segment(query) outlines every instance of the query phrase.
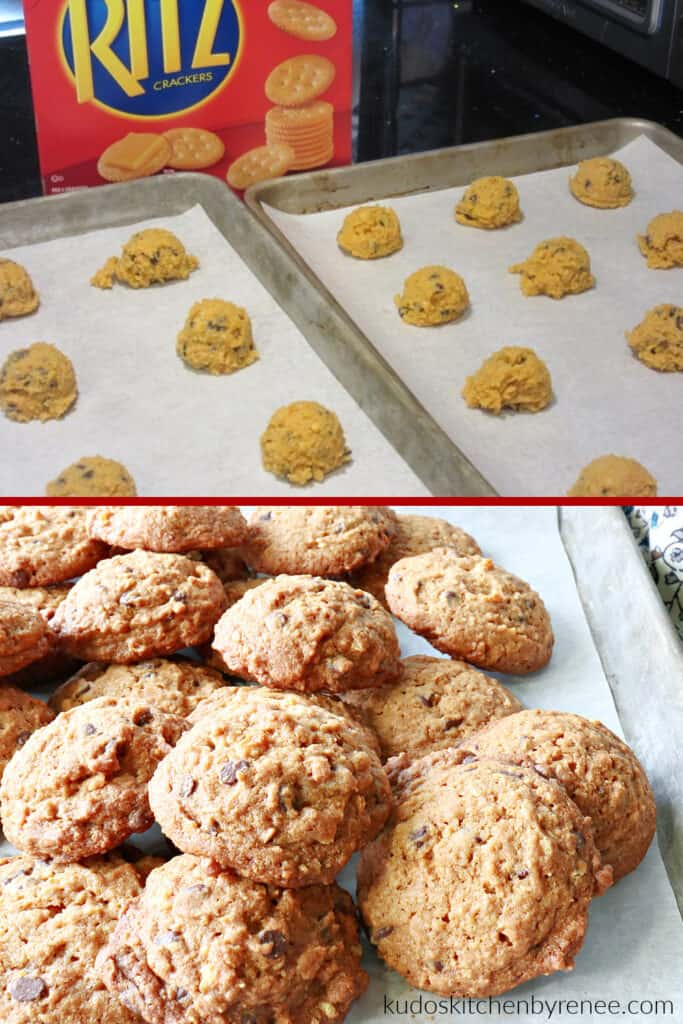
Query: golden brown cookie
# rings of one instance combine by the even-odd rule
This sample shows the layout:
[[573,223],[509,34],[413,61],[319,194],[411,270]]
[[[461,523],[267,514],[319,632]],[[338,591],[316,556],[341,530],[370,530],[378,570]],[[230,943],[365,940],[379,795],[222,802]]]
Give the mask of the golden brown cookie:
[[229,1021],[241,1024],[342,1024],[352,1002],[367,988],[368,979],[360,964],[361,948],[352,898],[337,886],[311,886],[294,892],[260,885],[210,864],[205,859],[183,854],[150,874],[142,896],[130,904],[106,947],[98,957],[97,968],[108,989],[150,1024],[185,1020],[189,1024]]
[[320,482],[330,473],[342,467],[351,457],[340,421],[334,412],[315,402],[299,401],[279,408],[273,414],[261,438],[261,446],[263,465],[266,470],[298,486],[305,486],[313,481]]
[[520,285],[523,294],[527,296],[546,295],[554,299],[560,299],[567,295],[581,293],[594,287],[595,279],[591,272],[590,258],[588,252],[575,240],[564,236],[549,239],[538,244],[530,256],[523,262],[510,267],[508,272],[521,274]]
[[569,188],[573,196],[585,205],[601,209],[611,209],[626,206],[632,201],[634,195],[630,175],[626,167],[618,161],[610,158],[598,157],[579,162],[576,172],[569,180]]
[[7,676],[18,671],[47,654],[51,645],[51,639],[45,619],[36,611],[24,604],[1,601],[0,606],[0,677]]
[[212,569],[223,583],[231,582],[236,580],[247,579],[250,575],[249,570],[239,549],[226,547],[194,553],[188,553],[188,557],[198,557]]
[[108,552],[107,546],[89,536],[86,526],[87,508],[75,506],[0,506],[0,585],[20,588],[44,586],[65,581],[94,567]]
[[0,259],[0,319],[19,317],[31,314],[38,308],[40,301],[39,295],[36,291],[30,276],[24,267],[9,259]]
[[410,275],[405,281],[402,294],[396,296],[394,301],[401,319],[406,323],[418,326],[434,326],[450,322],[460,318],[469,307],[469,296],[464,281],[457,273],[443,266],[426,266]]
[[218,700],[212,700],[210,713],[196,714],[192,728],[155,772],[149,787],[151,808],[165,835],[183,852],[201,855],[254,881],[294,888],[320,883],[329,885],[354,853],[378,834],[390,811],[390,784],[375,751],[367,744],[365,728],[346,716],[298,694],[276,693],[261,687],[232,687]]
[[217,299],[205,299],[193,305],[187,317],[184,327],[178,335],[176,349],[177,353],[190,368],[217,375],[232,373],[251,364],[259,358],[253,342],[251,321],[246,310],[231,303]]
[[642,236],[637,236],[638,245],[642,254],[646,257],[648,267],[652,269],[667,269],[683,266],[683,209],[674,211],[656,216],[648,224],[646,234]]
[[364,260],[383,258],[400,250],[403,245],[400,222],[393,209],[379,205],[365,205],[357,208],[347,214],[337,235],[337,243],[344,252],[353,257]]
[[327,12],[312,4],[298,0],[274,0],[268,6],[268,16],[271,22],[288,34],[300,39],[315,42],[322,42],[330,39],[337,33],[337,26],[335,21]]
[[287,173],[293,166],[296,155],[292,147],[284,143],[270,143],[270,144],[253,148],[240,156],[230,165],[226,180],[231,187],[238,190],[244,190],[261,181],[279,177]]
[[4,1024],[139,1024],[139,1018],[108,992],[95,973],[95,958],[104,945],[127,904],[142,892],[142,880],[135,867],[115,853],[78,864],[62,865],[21,855],[0,860],[0,1018]]
[[205,642],[211,635],[213,626],[225,607],[225,597],[222,583],[207,566],[176,554],[161,554],[138,550],[105,560],[78,581],[55,613],[51,625],[63,649],[84,660],[107,661],[125,664],[177,652],[184,647]]
[[259,506],[249,515],[247,539],[242,548],[245,559],[253,571],[270,575],[284,574],[308,574],[318,576],[343,575],[374,559],[388,546],[396,531],[396,516],[391,509],[380,506],[298,506]]
[[600,865],[589,818],[583,816],[561,786],[532,771],[490,760],[456,765],[457,751],[443,750],[420,759],[396,775],[394,810],[382,834],[362,852],[358,873],[358,900],[368,931],[380,957],[417,988],[447,996],[480,997],[500,994],[527,980],[559,970],[570,970],[585,936],[591,899],[611,883],[611,871]]
[[425,554],[402,559],[391,567],[385,591],[390,609],[396,616],[446,654],[467,661],[484,669],[520,674],[536,671],[550,661],[554,640],[550,618],[540,597],[527,583],[497,566],[490,559],[474,556],[461,557],[451,548],[437,548]]
[[272,70],[265,82],[265,93],[270,102],[284,107],[299,106],[317,99],[330,87],[336,75],[335,65],[326,57],[314,53],[292,57],[284,61]]
[[126,468],[121,462],[97,456],[85,456],[68,466],[53,480],[46,485],[47,496],[136,496],[137,492],[134,480]]
[[519,411],[538,412],[550,405],[553,395],[551,377],[547,366],[531,348],[510,346],[499,349],[486,359],[476,373],[466,379],[462,394],[468,406],[485,410],[497,415],[505,409]]
[[145,132],[132,132],[111,144],[100,156],[97,166],[98,173],[105,180],[111,182],[122,182],[147,177],[159,172],[168,164],[172,153],[171,143],[162,135]]
[[683,307],[670,304],[661,304],[649,310],[642,322],[630,332],[626,332],[626,337],[634,355],[650,368],[664,372],[683,372]]
[[[32,688],[48,682],[54,683],[76,670],[79,663],[51,644],[46,654],[22,668],[3,677],[2,681],[20,687]],[[68,585],[53,585],[49,587],[40,587],[20,588],[0,586],[0,602],[8,602],[26,606],[30,610],[41,615],[48,626],[58,606],[71,589]]]
[[216,627],[213,644],[230,670],[243,677],[277,689],[340,692],[344,690],[380,685],[393,679],[398,671],[399,646],[391,618],[372,596],[343,583],[310,576],[277,576],[250,591],[222,616]]
[[50,707],[59,712],[66,711],[103,696],[115,698],[125,706],[127,701],[149,703],[167,714],[186,718],[198,704],[216,690],[225,686],[225,681],[219,672],[187,658],[162,659],[158,658],[129,665],[108,665],[97,662],[88,663],[54,691],[49,700]]
[[425,656],[415,656],[402,659],[398,679],[390,685],[342,694],[342,699],[371,728],[378,738],[383,761],[404,753],[411,761],[433,751],[456,746],[489,723],[522,710],[522,705],[515,697],[495,680],[461,661]]
[[155,552],[182,553],[198,548],[208,549],[239,545],[247,536],[247,524],[236,506],[162,505],[158,506],[98,506],[91,511],[88,518],[88,528],[91,536],[118,548],[131,549],[139,548]]
[[135,233],[123,247],[121,256],[110,258],[91,280],[93,286],[104,289],[112,288],[115,281],[133,288],[146,288],[152,285],[177,280],[185,280],[200,266],[197,258],[188,253],[180,240],[170,230],[151,228]]
[[584,815],[591,818],[597,848],[605,865],[611,865],[615,881],[636,868],[645,855],[655,833],[656,805],[646,774],[633,751],[603,724],[570,713],[534,709],[522,711],[490,725],[460,744],[461,755],[497,760],[533,769],[540,774],[561,784]]
[[518,192],[512,181],[499,176],[477,178],[465,191],[455,210],[455,220],[462,225],[491,230],[505,227],[518,222],[522,219]]
[[443,519],[429,515],[398,514],[396,531],[388,546],[371,562],[353,573],[350,582],[356,587],[370,593],[382,604],[386,607],[386,598],[384,590],[390,568],[396,562],[405,557],[424,553],[438,547],[452,547],[460,555],[480,555],[481,551],[475,540],[463,530]]
[[18,749],[23,746],[33,732],[52,721],[55,716],[54,711],[43,702],[15,687],[8,685],[3,681],[0,685],[0,780],[7,764]]
[[5,770],[0,787],[0,807],[5,837],[18,848],[34,856],[47,857],[60,862],[70,862],[109,851],[134,833],[144,831],[152,825],[146,786],[160,760],[168,754],[186,726],[184,719],[166,714],[146,702],[103,697],[58,715],[53,722],[31,735],[14,756]]
[[53,345],[38,341],[26,348],[10,352],[0,370],[0,406],[7,417],[18,422],[43,421],[62,418],[75,404],[78,392],[74,368],[69,358]]
[[163,135],[170,145],[171,151],[166,166],[179,170],[195,171],[211,167],[221,160],[225,151],[225,147],[220,137],[212,132],[201,128],[191,127],[180,127],[165,131]]
[[643,497],[652,497],[657,495],[657,482],[644,466],[634,459],[610,454],[596,458],[582,469],[576,481],[567,494],[576,497],[582,496],[599,497],[611,496],[628,497],[632,496]]

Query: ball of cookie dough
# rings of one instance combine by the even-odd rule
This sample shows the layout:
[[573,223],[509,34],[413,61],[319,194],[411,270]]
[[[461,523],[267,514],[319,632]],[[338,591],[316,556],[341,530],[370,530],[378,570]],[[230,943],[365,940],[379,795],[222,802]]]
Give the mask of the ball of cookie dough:
[[342,427],[335,413],[315,402],[299,401],[279,408],[273,415],[261,438],[262,459],[265,470],[296,485],[304,486],[312,481],[318,482],[351,459]]
[[531,348],[512,346],[501,348],[486,359],[477,372],[466,379],[462,394],[469,408],[480,408],[498,415],[504,408],[522,411],[538,412],[548,406],[552,399],[552,382],[547,366]]
[[46,495],[51,496],[137,496],[135,483],[125,466],[121,462],[97,456],[86,456],[69,465],[54,479],[47,484]]
[[24,316],[34,312],[39,306],[39,294],[35,291],[32,280],[24,267],[11,260],[5,259],[0,259],[0,321],[7,318]]
[[569,180],[569,189],[576,199],[588,206],[603,209],[623,207],[630,203],[634,195],[630,175],[626,167],[618,161],[610,158],[598,157],[579,162],[576,172]]
[[683,307],[670,304],[661,304],[649,310],[642,322],[630,332],[626,332],[626,337],[631,348],[636,356],[649,367],[664,372],[683,371]]
[[59,349],[49,343],[37,342],[27,348],[14,351],[7,358],[0,371],[0,407],[8,418],[20,422],[36,420],[46,421],[63,417],[76,401],[77,393],[76,377],[72,363]]
[[575,483],[568,492],[568,496],[583,496],[594,497],[617,496],[621,497],[628,496],[651,497],[657,495],[657,482],[641,463],[634,459],[608,454],[597,458],[583,468]]
[[198,268],[200,262],[186,251],[181,241],[169,230],[153,228],[143,230],[134,234],[124,246],[120,257],[111,257],[90,281],[93,286],[104,289],[111,288],[115,280],[128,285],[133,288],[145,288],[154,284],[174,280],[186,280],[192,272]]
[[637,236],[638,245],[642,254],[646,257],[648,267],[652,269],[668,269],[679,266],[683,266],[683,210],[675,210],[674,211],[656,216],[649,222],[646,234]]
[[394,298],[401,319],[406,323],[418,326],[430,326],[442,324],[458,319],[469,307],[469,296],[464,281],[457,273],[443,266],[426,266],[413,273],[405,280],[403,293]]
[[216,375],[229,374],[251,364],[259,358],[253,342],[251,322],[246,310],[229,302],[218,299],[204,299],[192,306],[183,329],[178,335],[176,352],[190,368]]
[[545,295],[558,300],[569,294],[577,294],[593,288],[596,280],[591,273],[590,258],[585,248],[572,238],[562,236],[542,241],[534,250],[528,259],[509,268],[509,272],[521,274],[521,290],[526,296]]
[[497,229],[520,221],[522,217],[517,189],[510,180],[499,176],[491,176],[477,179],[468,187],[455,209],[455,219],[459,224],[485,229]]
[[379,205],[367,205],[355,209],[345,217],[342,227],[337,236],[337,243],[344,252],[359,259],[375,259],[387,256],[401,249],[403,244],[399,219],[393,209]]

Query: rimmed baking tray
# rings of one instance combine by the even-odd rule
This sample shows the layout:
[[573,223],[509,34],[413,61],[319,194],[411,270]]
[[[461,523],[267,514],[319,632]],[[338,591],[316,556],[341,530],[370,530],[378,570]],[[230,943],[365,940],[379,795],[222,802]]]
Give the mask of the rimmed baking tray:
[[[430,193],[467,184],[474,178],[485,175],[519,176],[573,165],[579,160],[617,150],[640,136],[645,136],[679,162],[683,162],[683,141],[665,128],[652,122],[638,119],[616,119],[608,121],[381,160],[356,166],[306,174],[291,180],[285,178],[253,186],[247,193],[247,202],[261,223],[272,235],[310,283],[314,285],[327,304],[330,321],[348,346],[357,349],[362,346],[377,355],[368,321],[360,328],[343,305],[322,282],[313,263],[308,263],[276,222],[277,214],[301,216],[381,200]],[[485,492],[479,489],[484,482],[480,472],[479,480],[454,478],[451,493],[476,495]],[[418,375],[414,386],[424,404],[429,408],[428,390],[424,380]],[[400,377],[411,388],[410,369],[404,361]],[[454,444],[458,441],[457,424],[454,420],[449,432]],[[379,346],[390,359],[391,355],[386,344]],[[477,465],[471,444],[467,451]],[[465,455],[457,448],[461,461]],[[461,488],[474,484],[470,491]]]

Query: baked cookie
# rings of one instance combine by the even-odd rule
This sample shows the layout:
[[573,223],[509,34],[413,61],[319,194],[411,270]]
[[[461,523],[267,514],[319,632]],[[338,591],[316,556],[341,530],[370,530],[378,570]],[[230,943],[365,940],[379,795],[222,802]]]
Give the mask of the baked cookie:
[[683,372],[683,307],[670,304],[661,304],[649,310],[642,322],[630,332],[626,332],[626,337],[634,355],[649,367],[662,372]]
[[378,834],[388,815],[391,801],[389,782],[376,753],[366,742],[366,728],[302,695],[277,693],[258,687],[233,687],[212,704],[211,713],[195,715],[195,725],[155,772],[149,787],[151,808],[165,835],[183,852],[202,855],[255,881],[292,888],[320,883],[329,885],[355,852]]
[[0,676],[6,676],[17,671],[44,656],[50,648],[51,640],[45,620],[40,614],[24,604],[8,602],[0,602]]
[[105,181],[118,183],[147,177],[158,173],[169,163],[172,151],[170,143],[162,135],[149,132],[132,132],[114,142],[104,150],[98,161],[97,167],[98,173]]
[[86,527],[86,508],[74,506],[0,506],[0,585],[21,588],[44,586],[65,581],[94,567],[108,552],[107,546],[89,536]]
[[353,257],[364,260],[382,258],[399,251],[403,245],[400,222],[394,210],[380,205],[368,205],[359,207],[347,214],[337,235],[337,243],[344,252]]
[[0,686],[0,779],[7,764],[17,749],[21,747],[35,730],[49,723],[55,717],[54,712],[43,702],[13,686],[7,685],[3,682]]
[[303,486],[313,481],[320,482],[328,475],[350,461],[350,454],[341,424],[335,413],[316,402],[300,401],[278,408],[271,418],[260,440],[263,465],[267,471],[296,485]]
[[38,341],[27,348],[16,350],[8,355],[0,371],[0,407],[8,418],[18,422],[43,421],[62,418],[75,404],[78,392],[74,368],[69,358],[53,345]]
[[[198,560],[203,561],[212,569],[224,584],[249,578],[250,572],[239,549],[225,547],[206,551],[197,552]],[[195,553],[188,553],[188,557],[195,557]]]
[[521,710],[523,706],[512,694],[495,680],[461,661],[425,656],[413,656],[403,659],[397,681],[390,685],[343,694],[342,700],[356,711],[378,737],[383,762],[404,752],[412,761],[436,750],[454,747],[488,723]]
[[[62,678],[75,670],[79,663],[51,645],[46,653],[38,659],[29,663],[23,668],[3,677],[3,682],[28,688]],[[58,606],[71,589],[68,585],[54,585],[50,587],[25,588],[23,589],[0,586],[0,603],[9,602],[27,607],[30,611],[39,613],[48,625]]]
[[646,775],[634,752],[619,738],[602,724],[573,714],[535,709],[522,711],[490,725],[460,744],[461,755],[502,761],[529,768],[560,783],[584,815],[591,817],[596,846],[605,865],[611,865],[615,881],[636,868],[645,855],[655,833],[656,809],[654,798]]
[[480,408],[498,415],[505,409],[520,411],[537,412],[549,406],[553,396],[551,376],[545,362],[530,348],[511,346],[499,349],[486,359],[475,374],[467,378],[461,394],[470,408]]
[[211,635],[213,626],[225,607],[225,597],[222,584],[208,567],[179,555],[136,551],[108,559],[79,579],[57,610],[51,625],[65,651],[85,660],[108,661],[125,664],[176,652],[184,647],[205,642]]
[[217,375],[232,373],[251,364],[259,358],[254,345],[250,318],[246,310],[231,303],[217,299],[204,299],[192,306],[183,329],[178,335],[176,350],[181,359],[192,369]]
[[494,564],[490,559],[474,556],[459,557],[453,549],[439,548],[425,554],[402,559],[391,567],[386,588],[386,596],[391,611],[408,626],[426,638],[439,650],[485,669],[518,674],[524,674],[538,670],[550,660],[554,641],[550,619],[540,596],[525,582]]
[[250,591],[222,616],[216,627],[213,645],[231,671],[270,687],[308,692],[325,691],[334,692],[380,685],[393,679],[398,671],[399,646],[391,617],[372,596],[343,583],[310,576],[277,576]]
[[167,162],[167,166],[177,170],[195,171],[213,166],[221,160],[225,152],[224,143],[218,135],[210,131],[194,127],[178,127],[164,132],[163,136],[169,143],[171,147],[171,154]]
[[549,239],[538,244],[528,259],[523,262],[510,267],[508,271],[521,275],[520,286],[523,294],[527,296],[546,295],[554,299],[560,299],[569,294],[578,294],[594,287],[595,279],[591,272],[589,252],[575,240],[564,236]]
[[0,319],[19,317],[31,314],[38,308],[40,301],[39,295],[35,290],[30,276],[24,267],[9,259],[0,259]]
[[651,497],[657,495],[657,482],[644,466],[635,459],[608,454],[597,458],[583,468],[576,481],[567,494],[576,497],[582,496],[599,497],[609,496],[630,497]]
[[648,267],[652,269],[667,269],[683,266],[683,210],[675,210],[669,213],[657,215],[648,224],[646,234],[642,236],[637,236],[638,245],[642,254],[646,257]]
[[372,561],[353,573],[350,581],[353,586],[370,593],[382,604],[386,607],[386,597],[384,591],[389,571],[392,565],[402,558],[427,552],[436,547],[452,547],[460,555],[480,555],[481,551],[475,540],[463,530],[441,518],[423,515],[399,514],[397,518],[396,531],[388,546]]
[[115,281],[136,288],[147,288],[154,284],[177,280],[185,280],[200,266],[197,258],[187,253],[181,241],[170,230],[151,228],[135,233],[123,247],[121,256],[110,258],[91,280],[93,286],[105,289],[112,288]]
[[576,172],[569,180],[569,188],[573,196],[585,205],[602,209],[610,209],[626,206],[632,201],[634,194],[630,175],[626,167],[619,161],[604,157],[598,157],[579,162]]
[[51,723],[29,737],[6,768],[0,787],[0,805],[4,831],[8,840],[24,852],[62,862],[76,861],[111,850],[133,833],[145,831],[153,822],[147,795],[147,784],[160,760],[168,754],[186,726],[183,719],[163,713],[151,704],[133,699],[126,701],[111,697],[103,697],[62,713]]
[[190,1024],[227,1021],[244,1024],[341,1024],[351,1004],[367,987],[368,979],[360,964],[361,949],[354,906],[350,896],[336,885],[288,891],[253,883],[200,858],[183,854],[150,874],[142,896],[130,903],[96,965],[108,989],[149,1024],[184,1021]]
[[389,508],[377,506],[259,506],[249,515],[247,539],[241,550],[253,571],[273,575],[281,573],[323,576],[345,574],[374,559],[388,546],[396,531],[396,516]]
[[362,852],[358,873],[358,899],[371,939],[382,959],[417,988],[447,996],[480,997],[499,995],[529,979],[571,968],[585,936],[590,901],[611,883],[611,871],[600,866],[589,817],[584,817],[560,785],[530,770],[492,761],[477,761],[457,766],[455,750],[429,754],[396,774],[395,806],[385,831]]
[[97,506],[88,517],[88,526],[91,536],[119,548],[130,549],[140,548],[155,552],[180,553],[198,548],[207,549],[239,544],[245,539],[247,531],[245,520],[236,506],[185,506],[164,505],[160,506]]
[[413,273],[405,280],[402,294],[397,295],[394,300],[400,317],[406,323],[420,327],[440,325],[460,318],[469,307],[469,296],[464,281],[457,273],[443,266],[426,266]]
[[476,179],[466,190],[455,208],[455,220],[462,225],[491,230],[505,227],[518,222],[522,219],[518,191],[512,181],[500,176],[490,176]]
[[49,496],[137,496],[135,481],[122,463],[96,455],[83,457],[68,466],[54,479],[47,484],[45,493]]
[[109,992],[95,971],[95,958],[104,945],[127,904],[142,892],[142,880],[136,868],[115,853],[79,864],[62,865],[21,855],[0,860],[0,1018],[4,1024],[139,1024],[139,1019]]
[[129,665],[107,665],[96,662],[87,664],[52,693],[48,703],[57,712],[65,711],[103,696],[114,698],[125,706],[126,701],[147,703],[170,715],[186,718],[199,703],[226,683],[221,674],[203,665],[185,658],[164,659],[158,658]]

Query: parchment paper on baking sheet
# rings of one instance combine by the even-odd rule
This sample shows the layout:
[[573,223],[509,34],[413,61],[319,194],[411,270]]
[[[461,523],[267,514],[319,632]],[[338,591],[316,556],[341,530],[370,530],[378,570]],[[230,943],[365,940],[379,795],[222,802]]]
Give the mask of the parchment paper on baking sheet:
[[[648,309],[660,303],[683,304],[683,269],[650,271],[634,240],[654,215],[683,207],[683,166],[643,136],[613,154],[631,170],[636,196],[629,206],[616,210],[596,210],[580,204],[569,193],[570,167],[517,177],[524,220],[504,230],[488,231],[462,227],[454,221],[453,208],[465,189],[461,187],[386,200],[400,217],[404,238],[404,250],[386,259],[365,262],[344,256],[334,241],[347,209],[303,215],[287,214],[268,206],[268,214],[405,383],[488,481],[503,495],[564,495],[586,462],[610,452],[637,458],[658,478],[660,494],[678,494],[683,488],[680,439],[683,375],[650,370],[633,356],[623,334],[640,323]],[[556,400],[542,413],[493,415],[467,408],[460,394],[465,381],[495,349],[508,345],[529,346],[548,363]],[[588,249],[598,286],[591,291],[559,300],[521,295],[519,276],[508,273],[508,267],[526,258],[538,242],[560,234],[574,237]],[[471,310],[462,321],[430,329],[402,324],[393,301],[408,274],[427,264],[444,264],[462,274],[471,296]]]
[[[372,978],[369,990],[349,1014],[348,1024],[390,1024],[392,1019],[409,1024],[444,1021],[513,1020],[520,1024],[534,1024],[539,1021],[580,1022],[633,1021],[640,1019],[638,1010],[625,1011],[629,1001],[673,1000],[674,1012],[650,1013],[650,1019],[680,1021],[683,1015],[683,927],[656,840],[640,867],[591,904],[589,931],[573,972],[557,974],[525,984],[500,999],[536,1001],[530,1011],[498,1012],[484,1001],[474,1010],[461,1003],[454,1012],[428,1012],[425,993],[421,1010],[415,1002],[409,1013],[392,1013],[384,1007],[420,998],[420,993],[410,988],[396,973],[385,968],[366,941],[364,964]],[[543,671],[529,677],[498,676],[526,706],[569,711],[600,720],[622,736],[611,693],[580,602],[571,567],[558,531],[556,510],[549,508],[436,507],[432,508],[401,508],[396,511],[439,515],[467,529],[494,560],[529,581],[541,594],[552,618],[556,642],[551,662]],[[420,653],[439,654],[424,640],[398,623],[403,656]],[[612,1015],[599,1010],[594,1014],[567,1009],[567,1000],[619,1001],[621,1008]],[[638,750],[656,790],[665,790],[656,750]],[[133,841],[144,849],[158,852],[160,834],[158,826]],[[344,871],[339,881],[354,891],[354,864]],[[643,623],[643,635],[634,637],[633,643],[647,643],[647,623]],[[2,856],[14,852],[6,843],[0,846]]]
[[[294,496],[428,494],[426,488],[332,375],[280,307],[243,262],[199,205],[184,214],[19,248],[3,253],[26,266],[42,299],[36,315],[0,323],[0,364],[10,352],[40,340],[56,344],[74,363],[79,389],[78,403],[63,420],[20,424],[0,415],[0,494],[42,496],[46,483],[79,457],[97,454],[122,461],[133,475],[140,495],[290,495]],[[265,472],[261,464],[259,438],[276,407],[301,399],[317,401],[338,413],[352,454],[352,462],[322,482],[304,489],[294,487]],[[249,310],[259,361],[227,377],[191,372],[175,353],[176,338],[194,301],[215,297],[227,299]],[[90,276],[136,231],[155,224],[173,230],[201,264],[189,280],[137,291],[119,285],[107,292],[90,287]]]

